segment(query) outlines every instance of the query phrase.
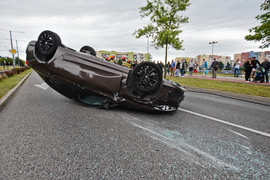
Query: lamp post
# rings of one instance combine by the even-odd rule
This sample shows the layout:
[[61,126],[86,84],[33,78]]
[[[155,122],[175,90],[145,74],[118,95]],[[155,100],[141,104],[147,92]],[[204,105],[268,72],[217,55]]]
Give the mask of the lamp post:
[[210,64],[212,64],[213,58],[214,45],[218,43],[217,41],[213,41],[208,43],[212,45],[212,61],[211,59]]

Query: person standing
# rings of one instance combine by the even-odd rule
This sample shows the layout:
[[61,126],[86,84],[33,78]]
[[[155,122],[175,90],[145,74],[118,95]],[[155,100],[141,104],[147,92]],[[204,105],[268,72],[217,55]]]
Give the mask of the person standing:
[[194,63],[192,58],[189,63],[189,76],[192,76],[195,64],[195,61]]
[[[171,66],[170,62],[168,60],[168,63],[166,65],[166,69],[168,76],[170,71]],[[165,71],[165,73],[166,73],[166,72]]]
[[175,67],[175,63],[173,59],[172,61],[171,66],[171,76],[174,76],[174,73],[175,69],[174,71]]
[[260,66],[262,65],[260,63],[257,59],[256,61],[256,57],[252,57],[252,58],[251,62],[253,66],[252,71],[252,78],[253,78],[257,68],[257,63],[259,67]]
[[264,76],[267,83],[269,83],[269,75],[268,75],[270,67],[270,61],[269,63],[268,59],[265,59],[263,63],[262,62],[262,67],[265,69]]
[[237,59],[234,67],[234,77],[238,77],[239,75],[240,61],[241,60]]
[[164,70],[163,72],[164,68],[164,65],[162,61],[160,61],[160,67],[163,75]]
[[134,69],[137,64],[137,61],[133,61],[133,64],[131,65],[131,69]]
[[197,61],[195,61],[193,73],[194,75],[196,73],[197,76],[198,70],[197,71],[198,67]]
[[176,77],[179,77],[180,65],[179,59],[178,61],[177,59],[176,69],[175,73],[176,72],[175,76],[176,74]]
[[218,69],[218,65],[219,65],[218,61],[216,61],[215,57],[214,60],[211,65],[212,77],[212,78],[216,78],[216,72]]
[[161,61],[159,61],[161,62],[157,61],[157,65],[158,65],[162,72],[163,75],[163,70]]
[[203,76],[204,76],[207,74],[205,73],[207,69],[207,63],[204,58],[203,60],[202,66],[203,70]]
[[245,78],[246,82],[249,82],[251,73],[253,67],[252,62],[250,57],[244,64],[245,70]]
[[184,59],[182,59],[180,65],[181,78],[182,76],[183,78],[186,71],[186,64]]

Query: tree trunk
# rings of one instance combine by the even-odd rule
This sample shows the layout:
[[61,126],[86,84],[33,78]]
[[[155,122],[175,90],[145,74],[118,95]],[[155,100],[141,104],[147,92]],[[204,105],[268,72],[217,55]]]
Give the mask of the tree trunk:
[[[168,43],[166,43],[165,52],[165,62],[164,75],[164,79],[166,79],[167,67],[166,69],[167,63],[167,55],[168,47]],[[168,66],[168,68],[169,68],[169,67]]]

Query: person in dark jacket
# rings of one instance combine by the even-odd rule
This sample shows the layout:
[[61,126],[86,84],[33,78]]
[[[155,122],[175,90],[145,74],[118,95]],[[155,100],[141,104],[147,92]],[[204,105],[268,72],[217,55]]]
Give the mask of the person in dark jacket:
[[183,78],[186,71],[186,67],[187,69],[186,63],[184,59],[182,59],[180,65],[181,78],[182,76]]
[[219,62],[215,60],[217,59],[214,58],[214,60],[211,65],[212,77],[212,78],[216,78],[216,72],[218,69]]
[[245,78],[246,82],[249,82],[251,73],[253,66],[251,58],[250,58],[244,63],[245,71]]
[[259,67],[260,66],[262,65],[260,63],[257,59],[256,61],[256,57],[252,57],[252,61],[251,62],[253,67],[252,70],[252,79],[255,73],[257,68],[257,63]]
[[178,77],[179,77],[180,68],[180,64],[179,60],[177,60],[176,69],[175,73],[176,71],[175,76]]
[[267,83],[269,83],[269,75],[268,75],[270,67],[270,61],[269,63],[268,59],[265,59],[263,63],[262,62],[262,67],[265,69],[264,76],[266,80]]
[[[170,71],[171,66],[169,60],[168,63],[166,65],[166,69],[168,76]],[[165,73],[166,73],[166,72],[165,71]]]

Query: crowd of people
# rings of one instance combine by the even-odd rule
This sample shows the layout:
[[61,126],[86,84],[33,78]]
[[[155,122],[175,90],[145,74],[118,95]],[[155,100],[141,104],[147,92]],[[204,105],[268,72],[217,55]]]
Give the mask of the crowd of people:
[[[184,76],[187,72],[188,69],[188,74],[189,76],[193,76],[193,74],[195,74],[197,75],[200,65],[196,61],[192,59],[188,62],[184,59],[180,60],[182,61],[178,60],[175,63],[174,60],[168,61],[165,67],[162,61],[159,62],[158,60],[156,64],[161,68],[162,72],[164,72],[166,66],[166,71],[167,75],[178,77],[184,77]],[[218,68],[218,63],[215,58],[214,61],[211,65],[213,76],[211,77],[216,78],[216,71]],[[207,67],[208,69],[207,63],[204,58],[201,66],[203,71],[203,76],[205,76],[208,72]],[[155,64],[155,61],[154,62]]]
[[[178,60],[176,62],[173,60],[167,62],[166,66],[165,66],[164,66],[163,62],[159,61],[157,61],[157,65],[161,68],[162,72],[165,72],[165,67],[166,67],[166,74],[171,76],[180,77],[184,77],[184,74],[186,74],[188,68],[189,72],[189,75],[192,76],[194,72],[195,73],[197,74],[198,71],[197,70],[199,67],[196,61],[192,60],[188,63],[187,62],[185,59],[180,60],[182,61]],[[154,62],[155,64],[155,61]]]
[[[198,75],[197,74],[199,67],[201,67],[204,77],[208,72],[208,66],[207,62],[204,58],[201,65],[199,65],[196,61],[192,59],[188,62],[184,59],[180,60],[182,61],[178,60],[175,63],[174,60],[172,60],[167,62],[167,63],[165,67],[164,65],[162,61],[157,61],[157,65],[159,66],[163,73],[168,73],[166,74],[168,75],[178,77],[185,77],[183,76],[187,73],[187,69],[189,71],[188,75],[191,76],[194,74]],[[256,57],[252,57],[247,60],[244,65],[245,77],[246,82],[250,82],[252,77],[255,82],[257,81],[270,83],[269,82],[269,75],[268,75],[270,67],[270,62],[266,58],[263,63],[260,63],[257,59],[256,61]],[[216,78],[217,76],[217,71],[219,67],[219,62],[214,58],[212,63],[210,65],[211,72],[212,74],[212,78]],[[241,64],[239,59],[237,59],[236,63],[235,61],[233,72],[234,70],[234,77],[239,77],[239,71]],[[166,72],[165,72],[165,68],[166,66]]]
[[[137,64],[137,61],[133,61],[133,62],[130,60],[126,59],[126,58],[124,55],[121,60],[117,60],[120,61],[121,61],[121,65],[128,68],[134,69]],[[115,59],[115,56],[113,55],[108,56],[104,57],[104,60],[112,63],[119,64]]]
[[270,67],[270,63],[267,58],[261,64],[257,59],[256,61],[256,57],[251,57],[253,58],[248,58],[248,60],[244,63],[245,73],[245,78],[246,82],[250,82],[252,78],[255,82],[257,81],[264,82],[264,79],[268,84],[269,82],[269,75],[268,75]]
[[[156,61],[158,62],[152,61],[155,63],[159,66],[162,72],[167,74],[168,75],[178,77],[184,77],[188,69],[188,75],[193,77],[193,73],[197,75],[199,67],[201,67],[204,77],[208,72],[208,67],[207,62],[204,58],[201,65],[199,65],[196,60],[190,59],[188,63],[185,59],[175,61],[174,60],[168,61],[166,65],[164,65],[162,61]],[[270,67],[270,62],[266,58],[263,63],[260,63],[257,59],[256,61],[256,57],[251,57],[253,58],[250,58],[244,63],[245,79],[246,82],[250,82],[252,78],[254,82],[258,81],[262,82],[266,81],[268,84],[269,82],[269,75],[268,75]],[[214,57],[214,59],[210,66],[211,71],[212,75],[212,79],[217,77],[217,71],[219,67],[219,63]],[[123,56],[121,62],[122,65],[129,68],[134,69],[137,64],[137,61],[133,61],[127,60],[125,56]],[[239,71],[241,64],[239,59],[237,59],[234,65],[234,77],[239,77]],[[105,60],[113,63],[117,63],[115,59],[115,56],[112,55],[104,58]],[[165,66],[166,68],[166,72],[165,71]]]

